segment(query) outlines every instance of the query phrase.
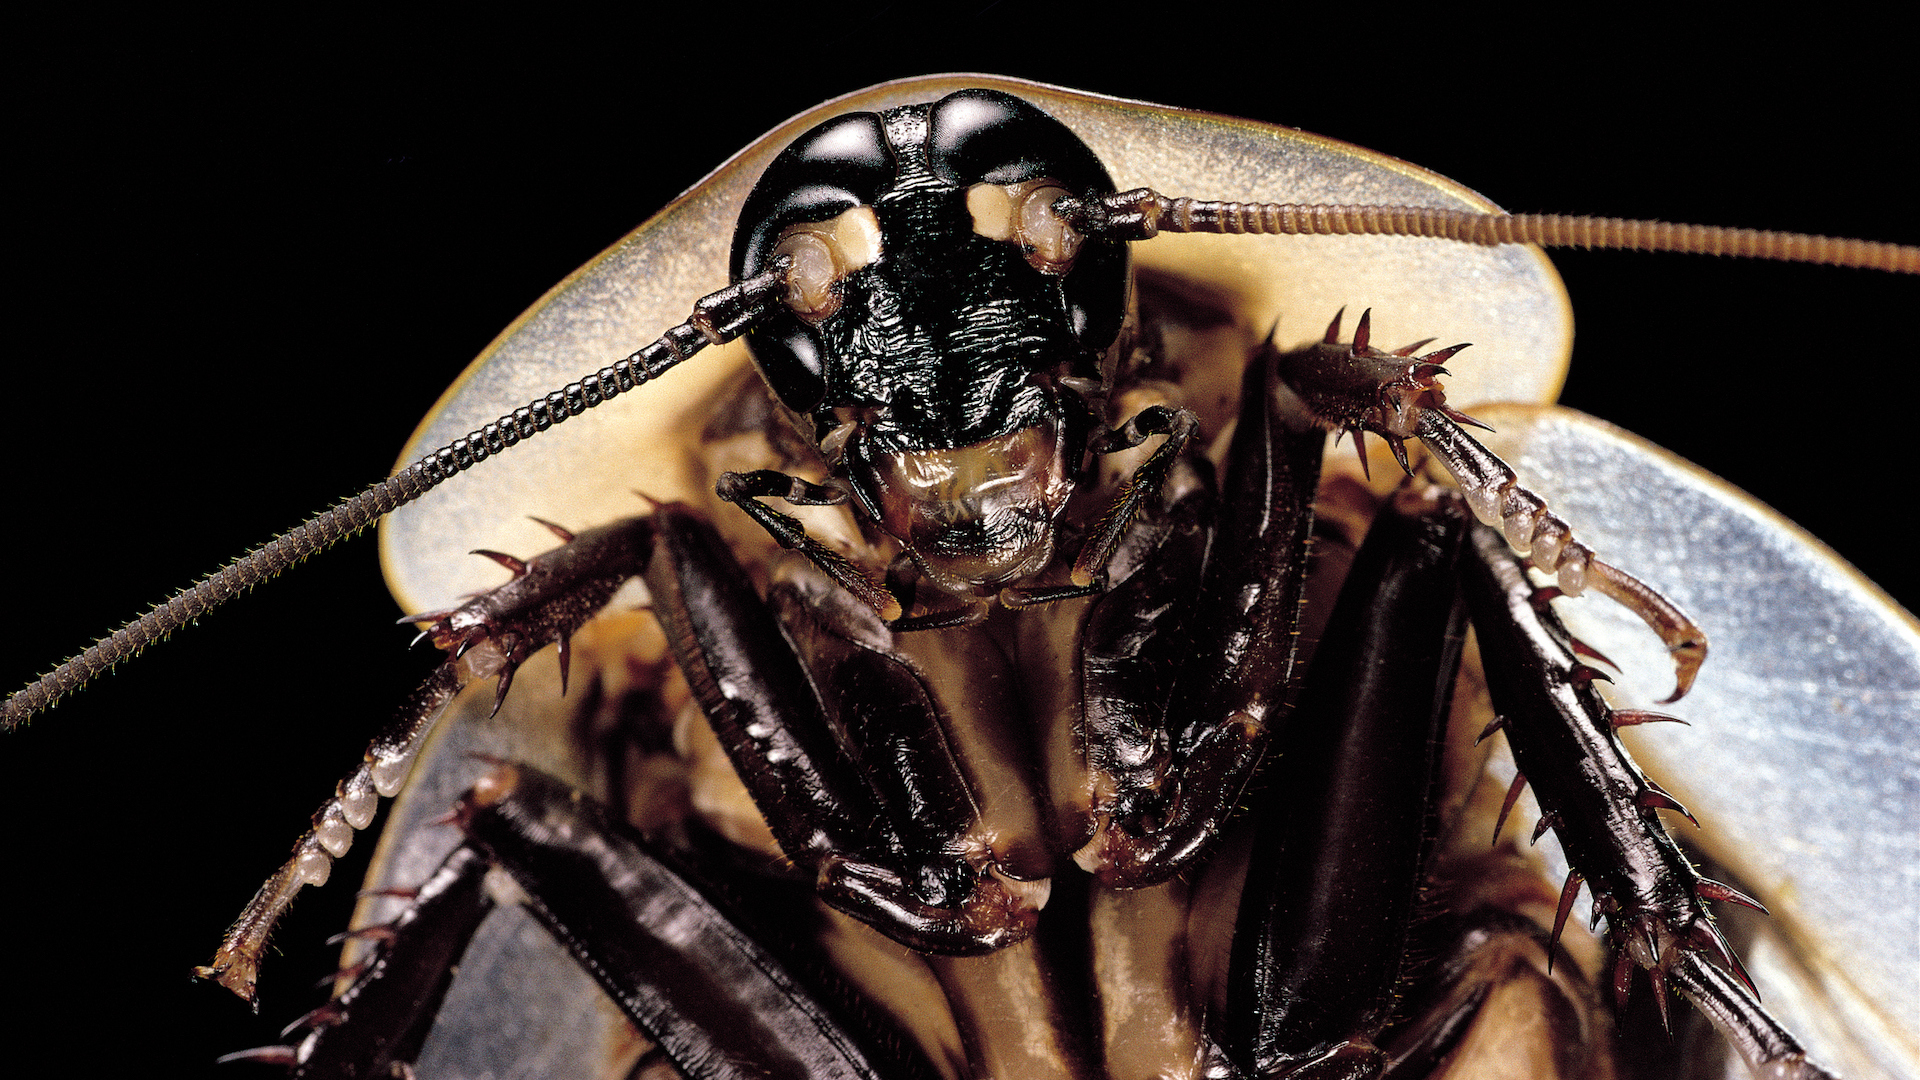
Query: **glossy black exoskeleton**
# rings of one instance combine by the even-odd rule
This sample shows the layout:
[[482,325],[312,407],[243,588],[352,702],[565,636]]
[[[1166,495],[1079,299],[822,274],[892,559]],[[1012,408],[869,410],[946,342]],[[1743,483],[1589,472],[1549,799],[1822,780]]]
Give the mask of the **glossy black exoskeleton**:
[[842,116],[808,132],[778,157],[749,196],[734,242],[731,276],[738,282],[768,270],[777,254],[793,255],[802,284],[789,284],[787,305],[756,325],[748,338],[757,366],[782,405],[802,420],[836,478],[823,489],[774,472],[722,478],[721,494],[750,513],[786,546],[801,546],[858,594],[892,616],[888,601],[799,535],[796,524],[753,500],[777,494],[797,503],[838,502],[850,494],[869,518],[896,539],[928,580],[967,599],[986,597],[1044,571],[1053,554],[1055,525],[1075,484],[1098,417],[1081,389],[1099,384],[1103,356],[1121,330],[1128,286],[1126,244],[1113,239],[1079,237],[1053,214],[1054,199],[1111,194],[1114,184],[1094,154],[1066,126],[1027,103],[997,91],[969,89],[930,104]]

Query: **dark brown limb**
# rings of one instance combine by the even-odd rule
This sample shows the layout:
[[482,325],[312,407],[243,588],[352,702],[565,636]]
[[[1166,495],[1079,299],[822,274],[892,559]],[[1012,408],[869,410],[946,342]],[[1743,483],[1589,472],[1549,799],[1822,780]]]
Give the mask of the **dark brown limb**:
[[[1212,541],[1183,660],[1172,687],[1151,760],[1129,770],[1136,780],[1113,784],[1113,795],[1095,809],[1107,822],[1075,859],[1111,887],[1136,887],[1166,880],[1207,849],[1227,818],[1264,753],[1285,695],[1294,655],[1294,639],[1324,438],[1275,378],[1275,355],[1270,349],[1253,359],[1242,382],[1242,414],[1229,450],[1217,538]],[[1089,732],[1139,727],[1135,718],[1112,723],[1097,714],[1111,696],[1090,685],[1087,704]]]
[[512,874],[531,898],[532,912],[686,1076],[707,1080],[879,1080],[885,1073],[868,1061],[862,1040],[774,955],[735,925],[732,918],[634,835],[610,821],[602,809],[545,774],[511,765],[492,773],[463,798],[456,814],[464,831]]
[[[976,953],[1010,945],[1031,933],[1042,894],[1006,876],[984,845],[969,840],[978,809],[924,686],[897,657],[809,627],[804,604],[792,605],[786,630],[711,527],[679,506],[664,506],[656,516],[660,546],[646,577],[671,648],[713,727],[787,857],[814,874],[827,901],[914,949],[946,953]],[[809,643],[812,667],[795,652],[795,639]]]
[[550,644],[560,644],[603,607],[618,588],[641,571],[652,549],[653,527],[650,518],[631,518],[574,535],[563,545],[526,560],[505,556],[514,578],[458,606],[407,620],[432,623],[425,634],[451,655],[409,698],[367,749],[361,764],[337,785],[335,794],[314,815],[312,828],[297,841],[291,858],[266,881],[227,932],[210,964],[195,969],[199,977],[213,980],[249,1002],[254,1002],[257,973],[271,933],[301,887],[326,883],[334,860],[348,852],[354,832],[371,823],[380,798],[398,794],[428,733],[454,695],[472,681],[498,676],[495,709],[504,698],[515,670],[532,654]]
[[1395,1010],[1441,782],[1438,737],[1447,716],[1465,634],[1465,613],[1454,572],[1467,524],[1464,508],[1451,499],[1423,506],[1409,493],[1403,500],[1420,516],[1381,513],[1360,550],[1317,650],[1298,709],[1288,722],[1286,750],[1265,776],[1251,807],[1257,831],[1235,934],[1230,999],[1243,1005],[1227,1016],[1227,1049],[1251,1076],[1379,1075],[1386,1058],[1372,1043]]
[[290,1057],[290,1080],[326,1080],[392,1075],[393,1066],[413,1063],[431,1029],[464,951],[494,904],[483,884],[488,861],[470,845],[459,846],[417,891],[407,908],[387,927],[371,961],[363,965],[346,989],[310,1018],[311,1033],[296,1046],[284,1047]]
[[[1726,897],[1726,888],[1701,878],[1658,821],[1657,810],[1672,801],[1639,770],[1618,739],[1610,711],[1572,651],[1560,620],[1536,602],[1527,573],[1499,535],[1483,526],[1475,529],[1472,557],[1462,561],[1488,685],[1517,762],[1533,786],[1574,871],[1593,891],[1597,912],[1607,918],[1608,935],[1621,957],[1616,980],[1623,991],[1629,962],[1647,970],[1663,1011],[1666,983],[1692,981],[1711,1005],[1702,1009],[1736,1048],[1755,1031],[1778,1028],[1761,1009],[1745,974],[1705,906],[1706,899]],[[1730,978],[1702,973],[1715,964]]]

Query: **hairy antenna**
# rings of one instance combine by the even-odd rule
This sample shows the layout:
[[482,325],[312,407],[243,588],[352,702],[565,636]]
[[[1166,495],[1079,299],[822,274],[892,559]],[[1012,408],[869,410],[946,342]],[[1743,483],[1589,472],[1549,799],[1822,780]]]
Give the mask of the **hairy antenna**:
[[1416,206],[1278,204],[1171,198],[1143,188],[1094,199],[1063,199],[1053,204],[1056,211],[1082,232],[1132,240],[1150,238],[1161,232],[1287,235],[1356,235],[1421,237],[1490,246],[1512,244],[1638,250],[1721,255],[1861,268],[1912,274],[1920,273],[1920,247],[1792,233],[1586,216],[1486,213]]
[[738,338],[785,291],[786,259],[764,273],[698,300],[689,319],[629,356],[472,431],[235,560],[103,638],[0,703],[0,731],[10,731],[76,689],[216,607],[373,525],[380,517],[416,499],[453,476],[519,442],[655,378],[708,345]]

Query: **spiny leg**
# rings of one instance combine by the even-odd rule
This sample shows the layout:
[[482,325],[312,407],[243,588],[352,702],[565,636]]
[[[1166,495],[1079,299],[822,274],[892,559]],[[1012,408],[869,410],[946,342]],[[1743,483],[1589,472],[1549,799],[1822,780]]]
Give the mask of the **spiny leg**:
[[1457,345],[1422,356],[1413,355],[1426,341],[1385,352],[1370,345],[1370,311],[1362,315],[1350,344],[1339,341],[1342,312],[1335,315],[1321,341],[1280,356],[1280,377],[1300,396],[1316,422],[1335,432],[1351,432],[1359,449],[1364,431],[1382,435],[1403,469],[1411,470],[1404,442],[1417,437],[1454,477],[1478,520],[1500,528],[1513,549],[1530,557],[1541,571],[1556,575],[1559,593],[1575,597],[1591,586],[1638,615],[1667,644],[1676,666],[1676,689],[1669,702],[1683,697],[1708,653],[1707,635],[1686,613],[1642,581],[1594,557],[1594,552],[1574,538],[1569,524],[1548,511],[1545,500],[1522,486],[1512,468],[1466,432],[1464,425],[1485,426],[1447,405],[1438,377],[1448,373],[1440,364],[1467,346]]
[[527,561],[484,551],[515,573],[511,581],[451,609],[409,617],[402,621],[431,623],[425,635],[450,654],[369,746],[361,764],[338,784],[335,795],[314,814],[313,827],[296,842],[292,858],[269,878],[225,935],[212,961],[194,973],[215,981],[249,1002],[255,1002],[258,969],[271,932],[302,886],[325,884],[334,859],[348,852],[354,833],[372,822],[379,798],[398,794],[428,733],[459,690],[471,682],[498,675],[495,708],[503,701],[518,665],[547,644],[559,643],[564,686],[568,637],[604,606],[621,584],[639,573],[652,549],[653,526],[648,518],[631,518],[575,535],[548,524],[566,543]]
[[1426,410],[1418,419],[1418,435],[1458,482],[1477,518],[1484,524],[1498,528],[1512,549],[1528,556],[1533,566],[1556,577],[1555,595],[1580,596],[1588,587],[1602,593],[1638,616],[1666,645],[1675,665],[1676,687],[1664,703],[1675,702],[1688,692],[1710,649],[1705,631],[1675,604],[1640,579],[1599,559],[1585,545],[1574,539],[1567,523],[1547,510],[1545,500],[1520,485],[1513,469],[1462,429],[1452,416]]
[[711,899],[709,886],[610,819],[605,809],[546,775],[524,766],[498,765],[462,797],[452,816],[469,837],[417,891],[394,922],[361,932],[376,939],[371,959],[359,965],[346,991],[299,1022],[311,1031],[299,1044],[244,1052],[233,1059],[286,1064],[296,1080],[380,1076],[414,1061],[471,939],[495,903],[484,876],[496,865],[511,875],[519,888],[508,887],[657,1048],[684,1076],[701,1080],[764,1078],[867,1080],[929,1073],[890,1033],[845,1026],[832,1002],[794,974],[784,958],[759,943],[732,911]]
[[474,846],[464,844],[454,850],[428,880],[413,891],[406,908],[393,922],[358,933],[374,939],[370,958],[359,963],[346,990],[287,1029],[309,1031],[296,1045],[263,1047],[225,1056],[221,1061],[256,1061],[290,1067],[290,1080],[315,1080],[393,1075],[393,1069],[416,1061],[464,952],[495,903],[483,883],[490,863]]
[[1617,996],[1625,998],[1634,964],[1647,970],[1664,1016],[1669,984],[1695,1002],[1759,1075],[1810,1079],[1829,1076],[1761,1006],[1745,973],[1707,911],[1706,900],[1729,900],[1758,908],[1757,901],[1699,876],[1657,819],[1657,810],[1686,811],[1636,766],[1614,732],[1619,724],[1593,684],[1596,673],[1577,658],[1568,635],[1499,534],[1484,526],[1475,528],[1471,555],[1462,564],[1489,688],[1520,771],[1535,789],[1543,812],[1541,830],[1554,830],[1571,864],[1554,929],[1556,939],[1583,881],[1592,890],[1618,955],[1614,984]]
[[875,1080],[900,1074],[867,1059],[874,1038],[842,1024],[828,1005],[691,882],[591,802],[552,778],[525,767],[504,766],[481,780],[455,810],[461,828],[525,888],[534,914],[587,968],[635,1023],[659,1044],[685,1076],[706,1080],[786,1077],[792,1080]]

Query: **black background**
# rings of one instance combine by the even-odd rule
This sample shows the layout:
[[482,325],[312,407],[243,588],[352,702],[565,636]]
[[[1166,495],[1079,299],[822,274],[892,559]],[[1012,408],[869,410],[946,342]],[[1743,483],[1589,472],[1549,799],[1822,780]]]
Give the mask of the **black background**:
[[[959,5],[933,24],[883,5],[834,9],[810,29],[764,24],[704,4],[708,20],[584,25],[552,17],[489,24],[335,14],[307,25],[169,17],[22,27],[8,135],[15,203],[6,388],[5,681],[15,686],[167,592],[384,471],[414,423],[472,354],[543,291],[767,128],[822,99],[891,77],[977,69],[1299,126],[1404,157],[1459,179],[1513,210],[1568,210],[1920,241],[1908,180],[1889,153],[1916,116],[1909,57],[1870,28],[1615,24],[1581,30],[1521,22],[1457,22],[1429,38],[1301,12],[1192,10],[1196,26],[1064,4],[1047,20],[1004,5]],[[219,1052],[260,1043],[318,999],[302,987],[325,969],[362,866],[352,863],[294,910],[265,977],[263,1018],[188,976],[393,705],[433,662],[408,651],[364,539],[221,612],[0,744],[7,866],[0,880],[14,1000],[1,1035],[9,1070],[66,1064],[83,1074],[136,1063],[198,1076]],[[1581,334],[1567,399],[1701,462],[1803,522],[1910,605],[1918,592],[1904,539],[1915,285],[1857,272],[1625,254],[1560,256]]]

